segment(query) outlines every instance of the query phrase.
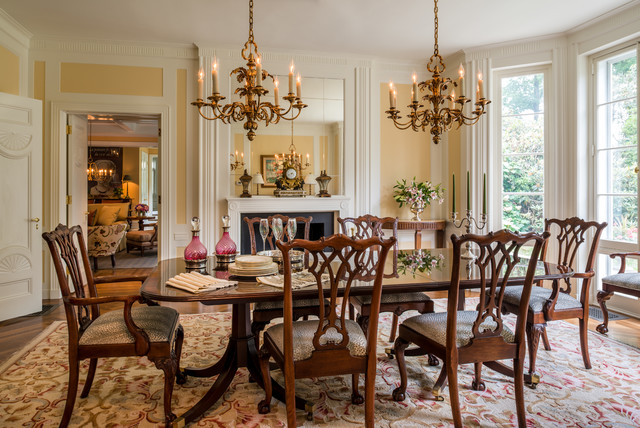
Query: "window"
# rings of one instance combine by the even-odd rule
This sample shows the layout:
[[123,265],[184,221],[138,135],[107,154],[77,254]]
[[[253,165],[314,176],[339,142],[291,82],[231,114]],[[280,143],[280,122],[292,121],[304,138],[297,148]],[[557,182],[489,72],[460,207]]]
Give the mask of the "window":
[[637,60],[636,49],[632,48],[595,60],[596,78],[595,116],[596,120],[595,143],[595,166],[596,214],[598,221],[607,221],[609,225],[603,233],[603,239],[638,244],[638,187],[637,104]]
[[501,147],[501,156],[500,160],[502,174],[501,181],[502,227],[516,231],[524,232],[534,230],[539,232],[543,230],[544,209],[545,173],[544,157],[545,147],[545,99],[544,95],[545,73],[541,71],[535,73],[503,76],[499,77],[500,93],[500,123],[499,128]]

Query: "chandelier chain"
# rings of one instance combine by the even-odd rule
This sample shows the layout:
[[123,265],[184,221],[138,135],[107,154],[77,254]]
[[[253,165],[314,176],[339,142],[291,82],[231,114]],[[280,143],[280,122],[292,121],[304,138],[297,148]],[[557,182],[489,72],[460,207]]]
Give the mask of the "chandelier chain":
[[439,54],[438,37],[438,0],[434,0],[434,17],[435,15],[434,22],[434,54],[437,55]]
[[250,12],[249,19],[249,43],[254,43],[253,24],[253,0],[250,0],[249,3]]

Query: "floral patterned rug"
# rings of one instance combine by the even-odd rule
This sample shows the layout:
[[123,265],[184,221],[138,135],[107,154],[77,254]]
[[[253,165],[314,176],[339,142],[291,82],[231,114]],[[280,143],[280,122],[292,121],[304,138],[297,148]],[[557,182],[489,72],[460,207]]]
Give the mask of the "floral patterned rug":
[[[553,351],[540,350],[537,363],[542,382],[535,391],[525,387],[528,425],[532,427],[638,427],[640,421],[640,351],[595,333],[589,335],[593,370],[584,369],[580,354],[577,327],[565,322],[553,322],[548,329]],[[65,404],[67,377],[67,335],[65,323],[57,322],[0,368],[0,427],[52,427],[58,425]],[[91,394],[85,399],[77,399],[70,427],[159,427],[163,414],[162,400],[163,376],[145,357],[100,359]],[[430,367],[425,357],[407,358],[410,381],[405,402],[395,403],[390,393],[400,383],[396,361],[385,357],[384,350],[391,318],[389,314],[382,314],[381,319],[375,410],[377,427],[449,426],[452,421],[447,388],[444,402],[428,401],[425,393],[434,383],[440,367]],[[466,365],[458,371],[464,426],[513,426],[517,423],[512,381],[486,368],[483,373],[487,389],[482,392],[470,390],[474,366]],[[271,414],[258,415],[257,404],[263,397],[263,390],[249,380],[244,368],[235,378],[230,389],[214,407],[192,426],[215,427],[275,427],[285,425],[285,405],[274,399]],[[296,381],[297,394],[318,404],[313,422],[306,421],[302,412],[298,413],[298,423],[307,426],[362,426],[364,407],[350,404],[350,376]],[[210,365],[223,353],[230,324],[230,313],[217,313],[181,316],[186,335],[183,356],[184,366]],[[211,384],[213,380],[189,378],[188,383],[174,388],[173,403],[175,413],[182,414],[200,398]],[[87,368],[86,362],[81,369],[81,388]]]

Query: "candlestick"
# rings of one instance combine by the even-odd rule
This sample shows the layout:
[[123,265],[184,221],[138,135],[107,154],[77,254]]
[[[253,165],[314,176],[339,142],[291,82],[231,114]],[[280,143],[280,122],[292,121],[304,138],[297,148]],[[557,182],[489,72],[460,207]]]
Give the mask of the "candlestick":
[[456,210],[456,203],[455,184],[455,174],[452,174],[452,212],[455,212]]
[[449,108],[454,110],[455,106],[454,102],[456,97],[455,96],[455,90],[452,89],[450,94],[449,103]]
[[395,108],[394,101],[394,91],[393,84],[390,80],[389,85],[389,98],[390,108]]
[[471,210],[471,206],[470,189],[470,174],[468,170],[467,173],[467,210]]
[[482,214],[485,214],[486,216],[487,210],[486,206],[487,202],[486,183],[486,173],[484,173],[483,176],[483,201]]
[[478,72],[478,100],[483,99],[484,97],[483,92],[483,88],[482,73],[480,72]]
[[297,98],[300,99],[301,99],[301,77],[299,73],[297,75],[296,84],[296,88]]
[[275,106],[279,106],[279,96],[278,98],[279,92],[279,87],[278,89],[279,83],[279,81],[276,77],[274,80],[274,90]]
[[414,102],[418,102],[418,90],[417,77],[415,73],[412,76],[413,81],[412,90],[412,101]]
[[464,83],[464,78],[465,72],[464,68],[462,64],[460,64],[458,71],[459,74],[458,85],[460,97],[464,97],[464,91],[463,87]]
[[202,69],[200,69],[198,75],[198,99],[202,100],[203,98],[204,91],[203,86],[203,81],[204,73]]

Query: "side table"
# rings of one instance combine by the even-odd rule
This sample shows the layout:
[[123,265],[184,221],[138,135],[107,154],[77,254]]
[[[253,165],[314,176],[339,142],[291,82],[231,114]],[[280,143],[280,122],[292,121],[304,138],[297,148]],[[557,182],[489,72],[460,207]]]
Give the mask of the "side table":
[[[421,243],[422,233],[423,230],[432,230],[436,231],[436,248],[444,248],[444,237],[446,224],[446,220],[420,220],[422,221],[414,220],[398,220],[398,230],[414,230],[415,234],[414,237],[415,249],[422,249]],[[383,229],[392,229],[390,224],[383,225]]]

